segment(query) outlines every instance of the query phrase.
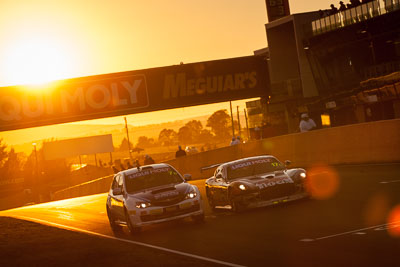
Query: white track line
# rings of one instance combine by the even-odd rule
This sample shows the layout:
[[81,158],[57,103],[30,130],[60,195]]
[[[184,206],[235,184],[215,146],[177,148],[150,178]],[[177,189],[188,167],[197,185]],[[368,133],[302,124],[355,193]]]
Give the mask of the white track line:
[[69,226],[64,225],[43,220],[24,216],[7,216],[12,217],[19,219],[31,221],[55,227],[74,231],[84,233],[109,239],[116,240],[137,245],[150,248],[159,250],[175,254],[189,257],[209,262],[216,263],[222,265],[236,267],[245,267],[244,265],[240,265],[213,259],[205,257],[192,254],[179,251],[165,248],[144,243],[135,241],[102,234],[81,229]]
[[316,238],[306,238],[299,240],[302,242],[311,242],[326,239],[339,236],[355,233],[371,229],[379,228],[383,226],[387,226],[400,223],[400,221],[396,221],[391,223],[374,226],[360,229],[349,231],[337,234]]
[[387,181],[382,181],[379,183],[383,184],[394,183],[400,182],[400,180],[389,180]]

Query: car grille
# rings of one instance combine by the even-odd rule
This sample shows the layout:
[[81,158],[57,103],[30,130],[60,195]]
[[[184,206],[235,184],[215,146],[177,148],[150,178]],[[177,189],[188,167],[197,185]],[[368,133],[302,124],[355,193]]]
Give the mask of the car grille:
[[142,222],[146,222],[151,221],[163,219],[177,216],[182,215],[188,213],[194,212],[200,210],[200,206],[201,205],[197,204],[189,208],[184,209],[180,209],[178,205],[174,211],[167,211],[165,207],[164,210],[162,214],[144,215],[141,216],[141,218]]
[[294,194],[296,189],[294,184],[290,183],[292,184],[284,184],[276,185],[272,187],[265,188],[260,191],[260,197],[262,200],[266,200],[278,198],[288,196]]
[[179,194],[179,195],[172,197],[160,200],[155,200],[150,203],[154,206],[170,206],[178,203],[184,200],[186,196],[185,194]]

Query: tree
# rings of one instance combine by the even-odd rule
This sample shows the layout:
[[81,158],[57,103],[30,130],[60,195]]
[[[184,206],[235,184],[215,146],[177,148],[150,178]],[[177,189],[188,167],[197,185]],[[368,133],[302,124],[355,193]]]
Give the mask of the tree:
[[154,138],[149,138],[145,136],[140,136],[138,139],[137,147],[143,148],[150,147],[154,146],[155,144]]
[[7,145],[3,144],[3,140],[1,138],[0,141],[0,179],[4,179],[19,178],[21,175],[22,163],[23,157],[22,157],[15,152],[13,148],[10,149],[10,152],[7,152]]
[[230,129],[231,125],[230,121],[230,117],[228,114],[226,109],[222,110],[219,110],[215,112],[208,118],[206,126],[211,128],[211,132],[214,133],[215,137],[219,140],[229,140],[230,138]]
[[214,137],[214,136],[211,132],[211,131],[207,129],[202,129],[200,133],[199,138],[200,143],[211,143],[213,141]]
[[6,159],[2,168],[3,170],[2,172],[5,177],[9,178],[18,177],[20,174],[21,173],[22,161],[17,153],[16,154],[14,150],[12,147],[9,153],[8,151],[7,159]]
[[0,139],[0,168],[2,167],[4,163],[7,158],[8,154],[6,150],[7,149],[7,145],[6,144],[2,144],[4,140]]
[[[185,124],[185,126],[186,126],[191,130],[194,137],[198,136],[203,128],[203,127],[202,123],[198,120],[192,120]],[[194,139],[196,139],[195,137]]]
[[171,129],[164,129],[159,133],[158,142],[162,145],[167,146],[174,145],[177,139],[177,132]]
[[186,126],[184,126],[180,128],[178,132],[178,137],[179,143],[185,145],[191,143],[192,143],[192,136],[191,134],[192,132],[190,128]]
[[179,129],[178,136],[180,142],[185,144],[194,143],[198,143],[200,138],[201,130],[202,132],[203,127],[201,122],[197,120],[192,120],[188,122],[185,125]]
[[[128,151],[129,149],[128,142],[127,138],[124,138],[121,143],[117,150],[120,151]],[[129,142],[130,144],[130,148],[133,148],[133,146],[131,142]]]

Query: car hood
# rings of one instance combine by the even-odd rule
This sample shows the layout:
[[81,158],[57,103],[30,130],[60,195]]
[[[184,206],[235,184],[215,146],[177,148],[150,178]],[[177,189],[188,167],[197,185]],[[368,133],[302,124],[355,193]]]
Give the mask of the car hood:
[[178,184],[172,184],[158,187],[147,190],[142,192],[138,192],[130,195],[130,196],[142,201],[151,203],[155,204],[159,204],[173,202],[177,201],[179,199],[183,200],[187,193],[193,189],[192,185],[185,183]]
[[277,184],[282,183],[293,183],[293,181],[285,171],[275,171],[273,172],[265,173],[247,177],[240,178],[233,181],[238,182],[243,182],[249,185],[252,185],[257,186],[262,184],[277,183]]

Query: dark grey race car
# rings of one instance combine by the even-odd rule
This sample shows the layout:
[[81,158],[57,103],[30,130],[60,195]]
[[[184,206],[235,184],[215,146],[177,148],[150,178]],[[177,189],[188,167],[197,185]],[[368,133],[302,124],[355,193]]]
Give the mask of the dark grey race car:
[[247,208],[259,207],[277,204],[304,198],[310,196],[305,188],[305,184],[307,177],[306,171],[301,168],[286,169],[290,162],[286,161],[285,165],[281,163],[278,159],[270,155],[245,158],[225,163],[219,165],[215,171],[214,176],[206,180],[205,188],[209,204],[214,210],[218,206],[225,206],[230,205],[232,210],[237,212]]

